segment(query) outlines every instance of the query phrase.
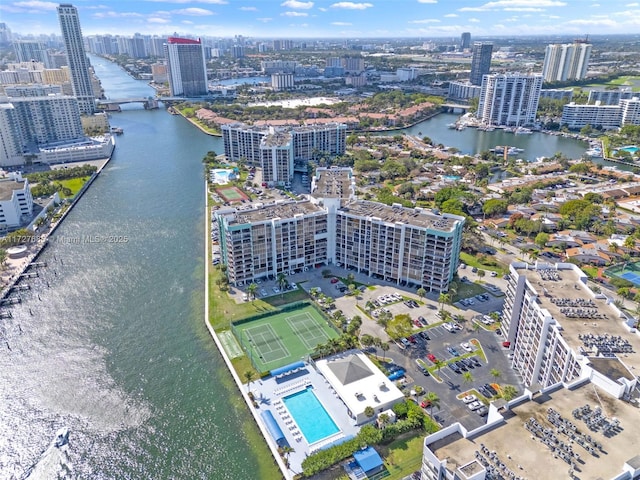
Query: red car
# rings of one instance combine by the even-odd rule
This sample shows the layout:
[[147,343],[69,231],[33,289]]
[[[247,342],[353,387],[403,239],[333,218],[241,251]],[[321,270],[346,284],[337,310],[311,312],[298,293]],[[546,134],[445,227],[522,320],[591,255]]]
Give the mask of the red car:
[[422,401],[420,405],[421,408],[426,408],[430,407],[431,403],[430,401],[426,400],[424,401]]
[[432,353],[428,353],[427,355],[427,359],[434,363],[436,363],[437,359]]
[[331,284],[334,284],[338,282],[339,280],[339,279],[334,277],[334,279],[333,277],[330,281]]
[[422,326],[422,325],[419,320],[415,319],[414,318],[413,323],[416,327],[421,328]]

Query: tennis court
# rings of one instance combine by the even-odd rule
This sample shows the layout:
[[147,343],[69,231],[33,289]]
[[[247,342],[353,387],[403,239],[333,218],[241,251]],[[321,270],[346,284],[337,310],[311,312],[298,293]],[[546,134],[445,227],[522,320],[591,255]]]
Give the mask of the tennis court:
[[338,337],[338,333],[331,327],[321,314],[312,305],[306,304],[293,309],[259,317],[254,320],[249,319],[235,324],[233,328],[236,337],[258,371],[266,372],[299,360],[313,352],[318,344],[325,343],[330,339]]
[[249,198],[243,191],[238,188],[234,186],[225,187],[217,188],[216,191],[220,197],[227,202],[231,203],[236,202],[240,202],[244,200],[249,200]]
[[606,273],[609,275],[614,275],[631,282],[636,286],[640,286],[640,262],[625,263],[622,268],[618,266],[614,267],[608,269]]

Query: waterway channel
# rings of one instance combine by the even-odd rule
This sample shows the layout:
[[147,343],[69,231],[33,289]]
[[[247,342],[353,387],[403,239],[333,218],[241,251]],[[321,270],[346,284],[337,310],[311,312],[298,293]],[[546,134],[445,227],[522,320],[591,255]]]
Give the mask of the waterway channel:
[[[33,290],[23,293],[23,302],[12,309],[13,319],[2,319],[0,350],[0,479],[20,478],[27,468],[40,460],[53,478],[104,479],[237,479],[256,478],[258,463],[242,433],[249,414],[235,403],[231,379],[203,323],[204,243],[204,196],[202,159],[208,150],[221,151],[221,139],[206,136],[179,116],[171,116],[165,110],[146,111],[135,105],[112,116],[112,124],[123,128],[114,157],[49,242],[41,258],[49,264],[40,277],[30,281]],[[134,81],[115,65],[94,57],[92,61],[108,95],[116,99],[154,94],[143,82]],[[45,459],[41,455],[61,425],[70,427],[69,459],[49,450]],[[86,242],[86,236],[117,236],[119,241]]]

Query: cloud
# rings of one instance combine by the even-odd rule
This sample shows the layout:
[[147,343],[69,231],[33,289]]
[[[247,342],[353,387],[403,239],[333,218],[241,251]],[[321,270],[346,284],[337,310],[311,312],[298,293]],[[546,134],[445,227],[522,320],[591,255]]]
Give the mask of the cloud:
[[200,3],[220,5],[224,5],[229,2],[226,0],[146,0],[146,1],[162,3],[174,3],[179,4]]
[[458,15],[454,13],[452,13],[444,15],[445,18],[454,18],[458,17]]
[[507,7],[509,8],[504,8],[503,11],[527,12],[542,12],[546,10],[541,8],[521,7],[517,7],[513,8],[511,7]]
[[352,23],[348,22],[332,22],[331,25],[338,26],[352,26]]
[[418,0],[418,3],[427,4],[436,4],[437,2],[437,0]]
[[436,23],[440,23],[440,20],[436,19],[425,19],[421,20],[416,20],[410,21],[407,23],[414,24],[419,24]]
[[521,8],[540,8],[559,7],[566,6],[568,3],[557,0],[496,0],[498,1],[489,2],[479,7],[463,7],[457,10],[459,11],[466,12],[475,11],[473,12],[492,10],[506,10],[515,11],[512,9]]
[[149,23],[156,24],[166,24],[170,23],[170,20],[164,18],[156,17],[151,17],[147,19],[148,24]]
[[347,9],[356,10],[364,10],[373,7],[373,4],[369,3],[342,2],[336,2],[329,7],[334,8]]
[[294,17],[307,17],[308,15],[308,13],[302,12],[289,11],[282,13],[281,16]]
[[627,7],[636,7],[640,6],[640,3],[636,2],[632,3],[631,3],[624,5]]
[[480,20],[476,18],[470,18],[468,21],[472,23],[480,23]]
[[257,7],[253,7],[249,6],[245,7],[244,6],[239,8],[239,9],[243,11],[256,11],[258,10]]
[[121,12],[109,11],[107,12],[99,12],[92,15],[93,18],[139,18],[143,16],[136,12]]
[[190,25],[194,25],[194,22],[189,20],[184,20],[180,22],[183,24]]
[[17,7],[19,12],[36,13],[43,13],[46,11],[55,11],[58,6],[58,3],[42,1],[33,0],[31,1],[26,1],[14,2],[12,5],[13,7]]
[[200,8],[191,7],[189,8],[174,10],[170,12],[178,15],[195,16],[203,16],[214,15],[215,13],[209,10]]
[[590,6],[592,7],[600,7],[601,5],[597,3],[595,3]]
[[256,19],[263,23],[267,23],[272,21],[274,19],[270,17],[260,17]]
[[281,6],[294,9],[310,9],[314,6],[314,2],[310,1],[308,2],[304,2],[297,0],[287,0],[282,3],[281,2]]

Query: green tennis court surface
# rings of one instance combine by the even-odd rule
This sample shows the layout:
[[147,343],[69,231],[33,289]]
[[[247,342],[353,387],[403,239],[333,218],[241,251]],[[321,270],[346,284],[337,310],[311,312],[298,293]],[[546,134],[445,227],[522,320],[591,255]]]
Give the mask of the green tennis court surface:
[[320,313],[312,305],[303,305],[297,308],[260,317],[253,320],[249,319],[235,324],[233,330],[242,347],[247,353],[256,369],[261,372],[266,372],[274,369],[300,360],[313,352],[318,344],[325,343],[330,339],[338,337],[338,333],[330,326]]
[[234,186],[225,187],[217,188],[216,191],[220,197],[222,197],[225,201],[230,202],[238,202],[244,200],[249,200],[249,198],[243,191],[238,188]]

